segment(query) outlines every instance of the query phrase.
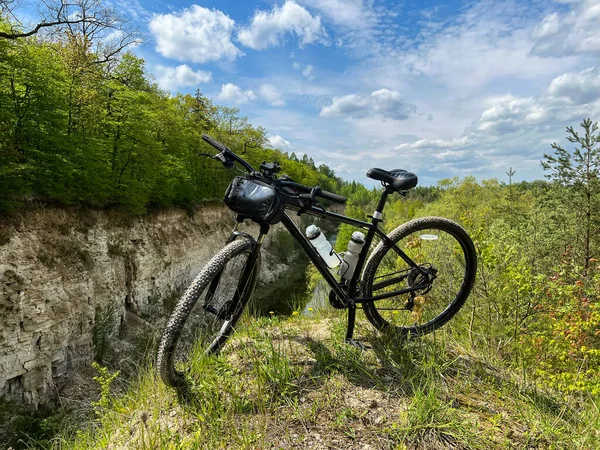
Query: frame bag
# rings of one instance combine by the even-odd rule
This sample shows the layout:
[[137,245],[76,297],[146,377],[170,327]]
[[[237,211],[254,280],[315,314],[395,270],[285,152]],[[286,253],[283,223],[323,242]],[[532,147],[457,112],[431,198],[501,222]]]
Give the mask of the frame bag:
[[236,176],[225,193],[224,202],[230,209],[244,217],[261,224],[275,224],[281,221],[284,211],[285,206],[279,193],[273,186],[255,178]]

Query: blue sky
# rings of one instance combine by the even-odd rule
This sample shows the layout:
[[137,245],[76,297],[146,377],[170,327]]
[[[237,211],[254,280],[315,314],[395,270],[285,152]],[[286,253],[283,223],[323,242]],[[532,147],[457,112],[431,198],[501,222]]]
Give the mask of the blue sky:
[[137,23],[147,42],[134,51],[147,61],[147,68],[166,91],[194,92],[197,87],[218,104],[239,107],[254,125],[266,127],[273,145],[285,151],[310,154],[317,163],[326,163],[345,179],[363,180],[368,167],[403,168],[416,172],[425,186],[446,177],[474,175],[479,179],[495,177],[505,181],[508,167],[516,168],[516,180],[542,178],[540,160],[553,141],[565,143],[565,125],[578,125],[585,116],[600,121],[600,0],[435,2],[366,0],[282,0],[171,2],[111,0],[116,8]]

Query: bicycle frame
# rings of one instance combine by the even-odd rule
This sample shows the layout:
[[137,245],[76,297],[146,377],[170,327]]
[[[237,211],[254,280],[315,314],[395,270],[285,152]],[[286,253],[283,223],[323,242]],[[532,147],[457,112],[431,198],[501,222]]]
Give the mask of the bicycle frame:
[[[303,248],[309,258],[336,294],[348,305],[380,300],[408,293],[426,288],[426,285],[417,285],[370,297],[356,297],[351,293],[354,293],[367,258],[373,239],[377,236],[387,245],[391,247],[409,266],[423,272],[423,269],[391,241],[378,225],[383,220],[373,217],[371,222],[365,222],[332,212],[312,207],[306,210],[307,214],[350,225],[367,230],[365,242],[357,263],[353,276],[347,290],[340,284],[308,239],[298,228],[286,212],[281,222],[294,238]],[[399,276],[375,285],[379,288],[393,285],[405,279],[406,275]]]
[[[301,209],[289,208],[284,214],[281,222],[292,236],[302,247],[312,262],[335,293],[343,302],[348,310],[348,326],[346,336],[346,341],[360,346],[352,337],[354,328],[356,304],[375,301],[405,294],[427,288],[427,285],[420,284],[369,297],[355,296],[359,280],[366,262],[369,251],[375,237],[379,237],[383,243],[391,248],[411,267],[426,275],[424,269],[417,264],[390,239],[378,226],[382,221],[381,217],[388,195],[394,191],[384,189],[375,212],[371,218],[371,223],[355,219],[314,206]],[[341,285],[305,235],[300,230],[288,215],[288,211],[297,211],[298,215],[306,214],[350,225],[367,231],[364,245],[351,280],[347,288]],[[401,274],[396,277],[375,284],[374,287],[379,289],[396,284],[407,278],[408,274]],[[266,225],[261,225],[258,243],[254,247],[250,255],[255,256],[259,251],[262,242],[270,227]],[[250,267],[246,267],[245,271],[249,274],[252,269],[253,262]],[[238,232],[236,227],[230,239]]]

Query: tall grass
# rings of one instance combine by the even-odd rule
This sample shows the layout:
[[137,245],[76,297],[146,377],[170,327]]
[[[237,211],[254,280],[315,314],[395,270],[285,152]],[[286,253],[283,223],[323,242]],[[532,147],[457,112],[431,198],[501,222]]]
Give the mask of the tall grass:
[[363,321],[358,324],[359,337],[371,347],[364,351],[343,343],[345,316],[336,311],[312,316],[244,318],[241,330],[219,357],[204,357],[199,351],[189,372],[194,386],[183,396],[158,380],[151,364],[145,367],[124,393],[111,395],[99,415],[87,424],[74,424],[61,430],[63,435],[45,447],[56,449],[119,448],[149,449],[288,448],[293,447],[308,448],[422,448],[540,448],[591,449],[600,447],[598,399],[576,396],[566,398],[553,391],[526,383],[519,374],[495,360],[493,355],[474,352],[461,334],[447,329],[418,340],[401,341],[395,336],[371,332]]

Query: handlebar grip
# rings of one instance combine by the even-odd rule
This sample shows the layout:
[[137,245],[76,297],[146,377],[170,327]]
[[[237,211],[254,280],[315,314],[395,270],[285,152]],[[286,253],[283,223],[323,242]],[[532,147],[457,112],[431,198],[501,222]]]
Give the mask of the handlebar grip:
[[203,140],[218,150],[222,152],[226,152],[230,151],[226,146],[215,140],[209,136],[203,133],[202,138]]
[[339,203],[345,204],[347,200],[347,198],[343,196],[333,193],[326,191],[320,191],[317,195],[325,199],[333,201]]

